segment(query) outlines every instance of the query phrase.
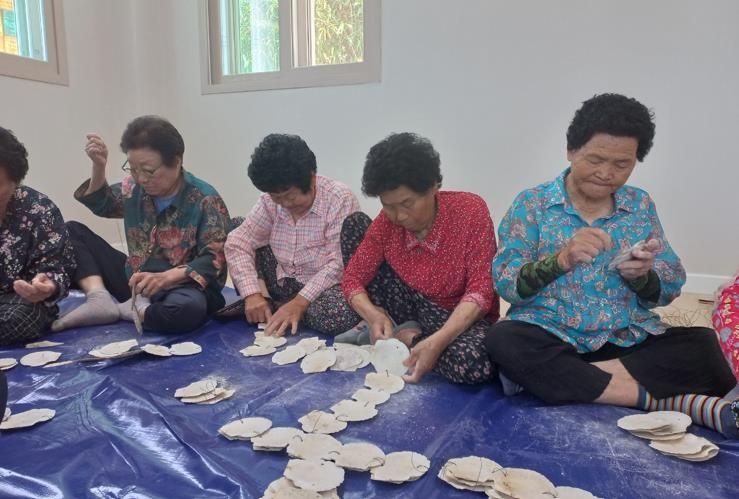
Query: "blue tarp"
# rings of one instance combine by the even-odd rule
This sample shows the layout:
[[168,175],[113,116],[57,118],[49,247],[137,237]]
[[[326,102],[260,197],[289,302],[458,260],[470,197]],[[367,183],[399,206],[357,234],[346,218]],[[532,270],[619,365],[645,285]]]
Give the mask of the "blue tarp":
[[[271,419],[275,426],[300,426],[296,419],[314,409],[326,410],[361,387],[370,366],[354,373],[332,372],[304,375],[297,364],[278,366],[271,363],[270,357],[244,358],[238,350],[252,343],[254,328],[240,321],[224,324],[212,322],[193,334],[176,336],[145,335],[140,341],[167,344],[186,340],[200,343],[204,352],[194,356],[161,358],[142,354],[126,359],[46,368],[18,366],[6,372],[9,382],[9,405],[15,413],[40,406],[57,410],[53,420],[25,429],[0,433],[0,497],[78,497],[179,498],[260,497],[270,482],[281,476],[289,457],[283,452],[254,452],[249,442],[227,440],[216,433],[219,426],[239,418],[258,415]],[[554,484],[582,487],[603,498],[739,498],[739,441],[726,441],[718,433],[692,426],[690,431],[713,441],[722,449],[717,457],[705,463],[691,463],[664,456],[648,447],[648,443],[616,428],[617,418],[637,411],[623,408],[589,405],[550,407],[525,394],[505,399],[497,385],[469,387],[451,384],[432,374],[417,385],[410,385],[378,407],[378,416],[366,422],[350,423],[347,429],[334,435],[342,442],[367,441],[380,446],[386,452],[408,450],[422,453],[431,460],[431,469],[418,481],[397,485],[370,481],[369,474],[349,471],[338,493],[345,498],[444,498],[485,497],[479,493],[458,491],[435,477],[446,459],[471,455],[486,456],[505,466],[529,468],[545,474]],[[81,357],[97,345],[136,337],[132,323],[119,323],[114,325],[83,328],[50,335],[47,339],[65,343],[52,349],[63,353],[61,360]],[[185,405],[173,397],[174,389],[213,375],[237,392],[232,398],[213,405]],[[0,349],[0,357],[22,357],[29,349]],[[80,297],[65,300],[67,309]],[[304,330],[301,337],[316,333]]]

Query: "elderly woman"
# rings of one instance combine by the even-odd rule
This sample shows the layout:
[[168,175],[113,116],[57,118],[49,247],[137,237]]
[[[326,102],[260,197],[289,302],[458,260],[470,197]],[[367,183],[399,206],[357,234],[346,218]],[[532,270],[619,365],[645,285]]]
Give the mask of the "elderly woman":
[[486,350],[498,365],[506,393],[516,392],[516,383],[548,403],[576,403],[591,402],[640,408],[683,411],[696,421],[735,437],[738,431],[729,401],[719,398],[737,384],[726,364],[712,329],[694,327],[669,327],[650,309],[668,304],[678,296],[686,277],[682,264],[664,235],[653,201],[645,191],[625,185],[637,162],[643,160],[653,144],[654,128],[651,111],[634,99],[616,94],[602,94],[587,100],[575,114],[567,133],[567,157],[571,165],[554,180],[522,192],[514,201],[501,224],[499,234],[501,249],[493,261],[493,276],[501,296],[511,303],[507,319],[491,326],[486,338]]
[[[392,134],[371,148],[366,159],[362,180],[362,190],[367,195],[380,198],[383,211],[372,221],[362,213],[351,215],[345,223],[344,237],[348,241],[362,238],[345,271],[342,286],[345,297],[369,326],[372,341],[395,336],[412,348],[406,364],[409,368],[408,381],[417,383],[428,371],[435,370],[455,383],[480,383],[491,379],[494,369],[483,350],[484,331],[498,318],[499,302],[492,285],[490,266],[496,247],[492,221],[486,203],[477,195],[464,192],[441,191],[440,157],[428,140],[411,133]],[[402,324],[394,331],[393,323]]]
[[[343,298],[339,284],[344,269],[340,241],[342,224],[347,216],[360,208],[356,197],[345,184],[317,174],[316,156],[301,137],[295,135],[269,134],[255,149],[248,168],[248,175],[255,187],[263,193],[242,224],[229,235],[225,249],[232,278],[244,301],[239,305],[244,307],[243,317],[250,323],[264,322],[266,334],[283,335],[287,330],[296,335],[301,320],[309,327],[328,334],[337,334],[349,328],[359,320]],[[271,300],[261,295],[259,278],[264,281]]]
[[47,331],[58,312],[57,301],[66,296],[70,281],[69,272],[74,271],[74,261],[62,215],[53,202],[43,194],[21,184],[28,171],[27,151],[10,130],[0,127],[0,345],[7,345],[40,338]]
[[169,121],[157,116],[142,116],[129,123],[122,136],[120,147],[128,158],[121,169],[128,174],[120,184],[108,185],[106,178],[108,150],[100,135],[88,134],[85,150],[92,163],[92,176],[75,191],[75,197],[97,215],[108,218],[123,218],[128,246],[128,256],[116,250],[85,226],[75,222],[68,223],[78,265],[73,281],[86,293],[86,302],[55,322],[52,327],[56,331],[77,326],[112,323],[120,319],[139,321],[145,329],[166,333],[188,332],[202,325],[209,314],[224,305],[221,293],[227,275],[223,248],[230,222],[226,206],[215,188],[183,169],[184,142],[179,132]]

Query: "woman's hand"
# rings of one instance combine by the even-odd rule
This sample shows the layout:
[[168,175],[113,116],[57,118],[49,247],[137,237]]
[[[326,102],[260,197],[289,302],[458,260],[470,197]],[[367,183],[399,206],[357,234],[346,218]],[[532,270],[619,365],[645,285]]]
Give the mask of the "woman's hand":
[[133,274],[129,281],[129,286],[135,286],[136,293],[146,297],[150,297],[160,291],[168,289],[173,286],[173,282],[169,277],[168,271],[164,272],[138,272]]
[[568,272],[572,270],[575,266],[581,263],[589,264],[592,263],[596,256],[602,252],[610,250],[613,245],[612,239],[607,233],[600,229],[596,228],[584,228],[577,231],[564,247],[559,252],[557,256],[557,262],[559,266],[563,271]]
[[255,293],[245,297],[245,317],[247,322],[253,324],[264,323],[268,323],[272,315],[269,303],[265,297],[259,293]]
[[633,250],[631,254],[631,259],[621,263],[616,267],[622,278],[628,281],[632,281],[647,274],[652,267],[656,256],[661,251],[662,247],[660,240],[655,239],[650,239],[641,247]]
[[92,160],[93,168],[104,170],[107,164],[108,150],[106,145],[101,137],[97,134],[92,133],[86,135],[87,141],[85,147],[85,151],[88,157]]
[[374,344],[377,340],[384,339],[388,339],[393,337],[393,325],[391,320],[385,312],[385,311],[378,307],[373,307],[374,309],[365,318],[370,328],[370,333],[371,343]]
[[310,304],[310,301],[298,294],[297,296],[277,309],[274,315],[268,320],[265,330],[265,335],[283,336],[290,326],[292,335],[297,334],[299,323],[302,319]]
[[408,374],[403,376],[404,380],[410,383],[416,383],[420,381],[422,377],[434,368],[439,357],[445,348],[438,344],[434,335],[432,335],[419,342],[410,350],[410,356],[402,363],[409,368]]
[[29,282],[22,280],[16,280],[13,284],[14,291],[22,298],[32,303],[38,303],[45,300],[54,295],[57,291],[57,284],[53,281],[44,273],[39,273]]

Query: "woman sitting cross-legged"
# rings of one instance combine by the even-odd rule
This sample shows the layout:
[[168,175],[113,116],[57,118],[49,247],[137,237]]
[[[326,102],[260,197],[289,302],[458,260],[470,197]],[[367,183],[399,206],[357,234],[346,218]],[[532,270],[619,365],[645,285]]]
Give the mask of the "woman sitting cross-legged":
[[72,327],[110,323],[122,319],[140,321],[145,329],[166,333],[188,332],[204,324],[209,314],[222,307],[225,301],[221,294],[226,278],[226,267],[223,247],[230,222],[227,208],[216,189],[183,169],[184,142],[176,127],[159,116],[142,116],[129,123],[121,138],[121,148],[128,158],[122,169],[128,174],[120,184],[108,185],[106,178],[108,149],[99,135],[89,134],[85,151],[92,161],[92,177],[77,189],[74,196],[99,216],[124,219],[129,255],[124,255],[82,224],[73,221],[67,224],[78,264],[73,280],[86,294],[86,302],[53,323],[52,328],[57,331]]
[[[493,289],[490,268],[496,246],[493,225],[486,203],[477,195],[465,192],[440,191],[442,178],[439,155],[428,140],[411,133],[392,134],[371,148],[366,159],[361,188],[366,195],[379,197],[383,211],[372,221],[363,213],[352,214],[344,223],[342,234],[345,254],[353,254],[345,271],[342,287],[346,298],[368,325],[372,342],[395,336],[412,348],[406,364],[409,368],[408,381],[417,383],[428,371],[435,370],[450,380],[460,383],[480,383],[491,380],[495,370],[483,349],[484,332],[498,318],[499,300]],[[394,330],[393,322],[400,325]]]
[[737,384],[723,356],[714,331],[698,327],[670,327],[651,309],[668,304],[678,296],[687,274],[666,238],[652,200],[645,191],[625,185],[636,165],[650,150],[655,132],[651,112],[640,102],[617,94],[602,94],[589,99],[575,114],[567,133],[567,157],[571,165],[554,180],[524,191],[514,201],[500,226],[500,250],[493,261],[493,274],[499,292],[511,305],[507,318],[490,327],[485,343],[492,360],[498,364],[506,393],[514,392],[516,383],[548,403],[602,403],[651,410],[673,410],[688,413],[696,423],[711,427],[732,438],[739,435],[731,400],[721,398]]

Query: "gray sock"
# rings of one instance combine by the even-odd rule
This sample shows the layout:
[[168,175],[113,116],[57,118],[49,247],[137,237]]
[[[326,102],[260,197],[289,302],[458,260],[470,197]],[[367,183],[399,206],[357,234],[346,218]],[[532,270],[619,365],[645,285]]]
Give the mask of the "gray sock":
[[517,394],[523,391],[525,389],[521,386],[508,378],[503,374],[499,372],[499,379],[501,383],[503,389],[504,395],[508,396],[512,396]]
[[[117,305],[120,316],[120,319],[128,321],[133,322],[132,298],[124,302]],[[138,311],[140,319],[143,321],[144,313],[146,309],[150,304],[150,300],[148,298],[141,296],[137,296],[136,301],[136,307]]]
[[52,331],[61,331],[72,327],[96,325],[109,324],[117,321],[120,315],[117,307],[117,303],[106,289],[101,289],[92,291],[86,295],[86,302],[74,309],[62,317],[54,321],[51,326]]

